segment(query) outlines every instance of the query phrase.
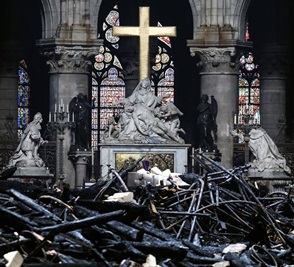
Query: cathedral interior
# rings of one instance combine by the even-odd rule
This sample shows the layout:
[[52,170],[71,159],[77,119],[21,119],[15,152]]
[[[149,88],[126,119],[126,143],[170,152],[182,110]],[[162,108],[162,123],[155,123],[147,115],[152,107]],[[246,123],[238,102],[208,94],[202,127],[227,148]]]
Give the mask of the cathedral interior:
[[[227,1],[221,5],[214,1],[184,1],[180,4],[166,1],[86,1],[79,5],[72,1],[62,4],[57,1],[50,3],[46,1],[13,1],[2,3],[1,30],[1,73],[2,71],[0,130],[3,136],[8,133],[5,124],[8,118],[13,119],[12,128],[12,140],[17,140],[17,131],[22,131],[37,112],[42,112],[44,121],[42,129],[44,133],[55,104],[64,101],[68,104],[79,93],[87,94],[89,101],[94,99],[99,114],[98,100],[101,96],[95,98],[91,81],[91,70],[85,66],[95,61],[99,46],[103,43],[115,48],[116,58],[119,62],[121,76],[125,85],[125,98],[131,94],[139,80],[139,37],[107,37],[109,25],[104,27],[107,18],[117,5],[120,25],[137,26],[139,17],[138,11],[139,6],[150,6],[150,25],[175,26],[177,36],[168,38],[172,46],[163,48],[170,53],[168,64],[156,62],[158,39],[150,37],[150,67],[156,90],[160,90],[160,73],[167,65],[172,63],[172,91],[174,102],[184,115],[181,118],[181,125],[185,132],[184,141],[194,147],[198,147],[200,142],[197,130],[197,108],[201,94],[213,95],[218,103],[218,146],[222,149],[224,165],[228,167],[233,165],[233,152],[234,142],[227,132],[234,127],[233,114],[242,115],[242,109],[247,107],[273,139],[283,142],[293,140],[293,92],[292,88],[293,64],[293,36],[292,32],[293,22],[293,3],[287,0],[279,1]],[[250,96],[250,100],[241,99],[239,74],[243,63],[248,59],[248,52],[253,63],[255,74],[247,72],[247,78],[252,79],[253,75],[258,75],[258,81],[254,79],[252,94],[257,94],[257,100],[253,100],[254,96]],[[29,92],[17,95],[16,78],[12,79],[7,78],[18,74],[17,69],[22,59],[26,64],[29,80],[27,84]],[[88,123],[99,130],[88,134],[88,138],[96,151],[106,124],[105,114],[99,119],[93,119]],[[79,63],[71,62],[70,53],[76,54],[73,58],[81,56],[74,50],[84,47],[84,53],[92,54],[87,62],[81,57]],[[70,144],[65,144],[65,150],[69,150]],[[242,55],[246,57],[240,65]],[[63,55],[62,49],[68,49]],[[161,63],[162,69],[156,69]],[[74,69],[71,74],[71,63]],[[103,75],[98,71],[95,75]],[[99,158],[95,164],[99,166]]]
[[[289,0],[48,0],[12,0],[0,2],[0,215],[0,266],[110,266],[171,266],[293,266],[293,224],[294,118],[293,92],[294,58],[294,1]],[[173,170],[167,176],[160,167]],[[142,163],[142,173],[135,172]],[[201,121],[209,116],[212,121]],[[123,114],[128,119],[122,123]]]

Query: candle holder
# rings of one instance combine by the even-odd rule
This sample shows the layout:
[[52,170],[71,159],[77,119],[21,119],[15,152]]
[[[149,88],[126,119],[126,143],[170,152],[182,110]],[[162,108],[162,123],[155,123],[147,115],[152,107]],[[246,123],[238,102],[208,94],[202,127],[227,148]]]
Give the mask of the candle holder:
[[95,173],[95,161],[94,163],[95,157],[94,153],[94,149],[92,146],[91,153],[91,164],[92,166],[91,171],[91,175],[90,182],[96,182]]
[[62,181],[65,177],[63,168],[64,164],[63,160],[64,148],[64,139],[65,131],[73,129],[75,127],[74,116],[73,114],[72,116],[72,120],[70,120],[70,114],[68,109],[68,105],[66,105],[66,112],[65,110],[63,101],[62,98],[57,108],[57,104],[55,104],[55,110],[54,108],[53,119],[50,111],[49,114],[49,121],[47,125],[47,128],[48,132],[57,134],[56,135],[56,151],[57,149],[56,158],[56,168],[58,172],[58,179]]

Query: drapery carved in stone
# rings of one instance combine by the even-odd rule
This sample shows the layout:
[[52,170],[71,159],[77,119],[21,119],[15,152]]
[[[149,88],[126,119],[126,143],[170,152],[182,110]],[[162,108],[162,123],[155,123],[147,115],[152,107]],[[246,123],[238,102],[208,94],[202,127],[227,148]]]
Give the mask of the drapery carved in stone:
[[80,73],[87,73],[91,71],[92,65],[91,60],[98,52],[98,48],[90,48],[84,49],[81,47],[73,47],[71,48],[67,47],[57,46],[54,51],[46,52],[42,54],[50,59],[46,63],[50,68],[49,73],[63,72],[73,73],[71,72]]
[[195,56],[199,54],[201,61],[197,63],[197,67],[201,68],[202,73],[203,72],[237,72],[239,68],[239,58],[237,54],[237,50],[233,47],[221,48],[200,48],[192,47],[194,48],[190,48],[191,52],[191,56]]

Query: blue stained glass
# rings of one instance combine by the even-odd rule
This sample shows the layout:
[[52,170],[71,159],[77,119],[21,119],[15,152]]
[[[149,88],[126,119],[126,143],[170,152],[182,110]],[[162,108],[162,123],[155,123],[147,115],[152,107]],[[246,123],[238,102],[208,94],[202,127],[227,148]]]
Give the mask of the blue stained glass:
[[27,108],[18,108],[18,127],[19,129],[23,129],[24,130],[29,122],[29,109]]
[[29,86],[25,85],[19,85],[18,88],[18,106],[23,106],[27,107],[29,104]]
[[18,135],[19,139],[21,137],[24,130],[29,122],[29,118],[30,112],[29,113],[30,96],[30,81],[29,76],[27,72],[27,66],[24,60],[19,61],[18,78],[18,100],[17,98],[18,104]]

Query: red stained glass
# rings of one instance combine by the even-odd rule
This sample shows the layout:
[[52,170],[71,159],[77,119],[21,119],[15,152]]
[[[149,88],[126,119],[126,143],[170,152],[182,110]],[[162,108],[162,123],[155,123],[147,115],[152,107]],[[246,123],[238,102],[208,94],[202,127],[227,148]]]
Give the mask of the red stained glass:
[[240,59],[240,63],[239,86],[239,106],[238,117],[239,115],[238,122],[241,123],[245,123],[244,118],[249,115],[250,117],[249,123],[253,123],[260,124],[260,115],[259,111],[260,99],[260,81],[259,79],[260,75],[258,72],[258,66],[254,62],[254,57],[252,53],[248,53],[247,55],[243,55]]

